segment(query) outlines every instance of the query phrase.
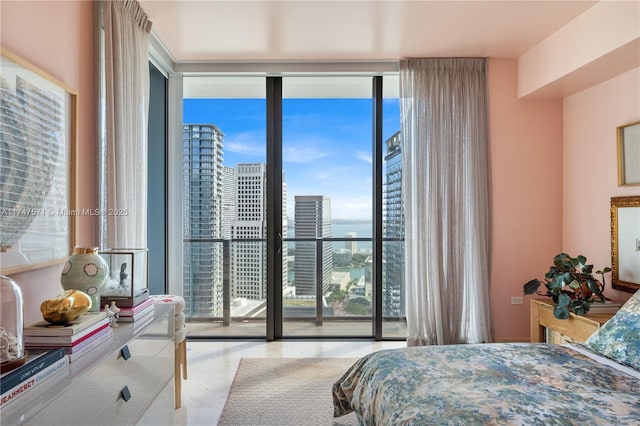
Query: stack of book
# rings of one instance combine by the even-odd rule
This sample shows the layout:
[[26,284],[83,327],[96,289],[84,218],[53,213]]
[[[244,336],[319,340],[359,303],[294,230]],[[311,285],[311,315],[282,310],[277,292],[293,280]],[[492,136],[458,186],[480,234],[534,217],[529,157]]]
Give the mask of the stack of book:
[[53,349],[54,350],[32,351],[28,352],[28,357],[26,362],[22,365],[8,372],[4,373],[0,376],[0,408],[13,401],[21,398],[35,387],[54,377],[61,375],[68,363],[68,359],[63,348]]
[[153,299],[148,298],[136,305],[130,308],[120,308],[119,313],[118,322],[125,323],[140,321],[145,321],[153,317],[154,308],[153,303]]
[[24,328],[24,343],[27,350],[46,350],[62,348],[71,362],[84,355],[111,338],[113,333],[109,319],[104,312],[90,312],[81,315],[69,324],[61,325],[54,325],[44,321],[33,324]]

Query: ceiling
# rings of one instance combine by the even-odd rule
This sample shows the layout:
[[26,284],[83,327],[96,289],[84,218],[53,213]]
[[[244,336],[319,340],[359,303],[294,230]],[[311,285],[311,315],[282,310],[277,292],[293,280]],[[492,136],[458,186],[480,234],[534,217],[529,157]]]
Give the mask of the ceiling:
[[175,63],[229,62],[391,61],[406,57],[480,56],[516,58],[546,38],[593,5],[595,1],[293,1],[180,1],[138,0],[153,23],[152,31],[167,50]]

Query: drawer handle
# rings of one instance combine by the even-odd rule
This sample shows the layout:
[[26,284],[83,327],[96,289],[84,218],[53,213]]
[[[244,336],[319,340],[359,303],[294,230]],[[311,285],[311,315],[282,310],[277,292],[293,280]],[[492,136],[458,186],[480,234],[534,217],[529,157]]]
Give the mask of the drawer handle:
[[132,397],[131,393],[128,388],[128,386],[124,386],[120,392],[120,395],[125,402],[128,402]]
[[121,351],[121,355],[125,361],[126,360],[127,360],[132,356],[130,351],[127,345],[126,345],[122,347],[120,353]]

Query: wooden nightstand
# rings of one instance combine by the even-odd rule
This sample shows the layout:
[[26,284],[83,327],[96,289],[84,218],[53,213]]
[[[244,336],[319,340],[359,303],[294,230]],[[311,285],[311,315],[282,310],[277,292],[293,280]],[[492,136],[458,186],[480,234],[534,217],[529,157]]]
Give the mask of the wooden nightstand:
[[545,329],[548,328],[550,332],[550,336],[549,343],[584,343],[590,335],[602,326],[607,321],[616,314],[612,313],[601,313],[589,314],[582,316],[578,316],[572,313],[568,319],[562,320],[555,318],[553,314],[553,306],[538,300],[531,299],[530,325],[531,329],[531,342],[542,342],[546,341]]

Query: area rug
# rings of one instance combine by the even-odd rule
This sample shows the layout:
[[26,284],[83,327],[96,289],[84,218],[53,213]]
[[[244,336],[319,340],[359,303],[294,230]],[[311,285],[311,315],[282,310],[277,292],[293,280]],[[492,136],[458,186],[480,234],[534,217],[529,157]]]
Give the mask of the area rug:
[[241,360],[219,421],[219,426],[333,426],[358,425],[354,412],[334,420],[331,389],[332,385],[357,360],[352,358],[243,358]]

